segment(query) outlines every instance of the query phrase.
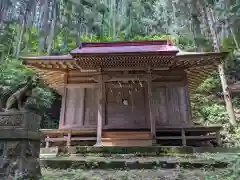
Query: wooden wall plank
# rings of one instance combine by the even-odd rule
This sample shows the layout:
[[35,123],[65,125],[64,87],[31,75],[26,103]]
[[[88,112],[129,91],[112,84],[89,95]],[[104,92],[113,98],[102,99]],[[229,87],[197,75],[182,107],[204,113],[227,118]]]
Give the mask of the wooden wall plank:
[[74,89],[70,88],[67,89],[66,103],[66,107],[65,122],[64,126],[71,127],[72,127],[72,126],[74,123],[75,107],[75,94],[76,94]]
[[164,87],[154,87],[153,90],[153,116],[155,119],[156,123],[156,127],[162,127],[160,126],[168,124],[168,110],[166,104],[167,106],[166,92],[166,88]]
[[172,87],[173,86],[166,87],[168,86],[164,87],[155,87],[153,93],[153,99],[154,113],[154,117],[156,121],[156,125],[157,127],[166,126],[171,126],[186,125],[192,122],[189,119],[189,107],[187,103],[188,101],[187,92],[186,94],[185,86],[178,86]]
[[93,128],[97,127],[97,110],[98,108],[97,103],[98,105],[97,98],[98,89],[96,88],[86,88],[85,93],[85,108],[84,123],[84,127],[93,127]]
[[77,127],[82,128],[84,124],[83,125],[84,119],[84,111],[85,107],[84,109],[85,95],[85,88],[77,88],[79,89],[75,89],[76,94],[75,105],[75,110],[74,123]]
[[185,85],[184,87],[180,87],[179,90],[179,103],[181,115],[181,120],[182,120],[184,124],[188,124],[189,122],[189,111],[188,102],[187,91],[186,93],[187,89]]

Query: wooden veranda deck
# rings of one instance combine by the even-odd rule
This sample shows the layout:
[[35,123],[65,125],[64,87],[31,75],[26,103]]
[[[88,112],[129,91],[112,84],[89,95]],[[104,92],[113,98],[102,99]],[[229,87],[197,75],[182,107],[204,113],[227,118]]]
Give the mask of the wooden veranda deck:
[[[164,127],[156,129],[156,137],[152,138],[151,134],[149,129],[143,129],[135,130],[127,129],[121,130],[117,129],[107,130],[103,130],[102,139],[102,146],[149,146],[153,145],[172,146],[199,146],[199,142],[207,142],[212,141],[219,146],[221,145],[220,131],[222,127],[220,126],[188,126],[186,127]],[[83,130],[77,129],[41,129],[41,130],[45,137],[44,143],[45,147],[56,146],[63,146],[86,145],[95,145],[97,138],[97,134],[96,129],[87,129]],[[153,139],[155,140],[153,144]]]

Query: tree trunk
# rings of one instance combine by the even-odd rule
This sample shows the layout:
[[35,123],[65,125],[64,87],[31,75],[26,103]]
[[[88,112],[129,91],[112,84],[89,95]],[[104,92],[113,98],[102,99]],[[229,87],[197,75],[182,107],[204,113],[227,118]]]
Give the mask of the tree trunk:
[[16,56],[18,58],[20,54],[21,48],[21,44],[25,29],[26,22],[24,17],[24,19],[22,23],[20,34],[17,44],[15,57]]
[[25,30],[27,14],[26,11],[24,15],[22,15],[22,17],[20,21],[22,25],[20,26],[19,27],[17,36],[16,41],[17,44],[16,45],[15,54],[14,54],[16,58],[18,58],[21,50],[21,45],[23,37]]
[[50,34],[48,38],[48,43],[47,54],[50,55],[51,53],[53,41],[55,33],[55,29],[57,14],[56,10],[57,8],[56,9],[57,4],[56,4],[55,0],[53,0],[52,3],[52,20],[51,25]]
[[34,24],[34,21],[36,17],[36,11],[37,1],[35,0],[33,2],[33,4],[29,10],[31,10],[31,12],[29,12],[27,16],[28,18],[28,20],[26,22],[26,34],[27,32],[29,37],[27,41],[24,49],[28,50],[26,51],[29,52],[29,47],[31,50],[32,38],[32,28]]
[[114,40],[116,40],[116,0],[112,0],[112,8],[111,6],[112,10],[112,35]]
[[232,27],[230,26],[228,26],[230,30],[232,36],[236,47],[239,51],[240,47],[237,40],[235,33]]
[[200,14],[197,6],[197,2],[196,0],[192,0],[191,5],[191,13],[192,23],[192,27],[194,38],[196,48],[198,52],[203,52],[203,46],[202,41],[203,37],[201,32],[201,28],[200,26],[201,22],[199,20],[199,14]]
[[45,48],[46,38],[46,32],[48,24],[49,10],[48,3],[49,5],[48,0],[45,0],[43,5],[41,9],[41,15],[42,13],[41,21],[41,25],[39,35],[40,36],[39,39],[39,51],[42,52],[43,52]]
[[[212,40],[211,36],[211,32],[208,20],[208,15],[205,5],[204,1],[201,1],[199,4],[201,10],[202,16],[202,20],[204,23],[206,30],[204,34],[205,38],[209,41],[211,42]],[[212,47],[213,49],[213,46]]]
[[[226,105],[226,109],[230,119],[230,123],[233,125],[236,125],[236,120],[231,98],[228,87],[224,71],[224,65],[222,62],[218,67],[220,79],[221,80],[222,88],[224,96],[225,103]],[[213,43],[214,51],[216,52],[220,52],[220,45],[219,40],[216,33],[215,28],[215,24],[213,15],[213,11],[211,7],[208,7],[205,3],[204,7],[205,6],[207,14],[208,19],[208,23],[211,33],[211,35]]]

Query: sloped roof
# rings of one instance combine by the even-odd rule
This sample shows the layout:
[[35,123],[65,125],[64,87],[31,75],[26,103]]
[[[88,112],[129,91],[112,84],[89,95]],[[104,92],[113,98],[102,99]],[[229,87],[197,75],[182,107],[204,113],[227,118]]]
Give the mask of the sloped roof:
[[79,47],[73,50],[69,54],[57,56],[49,56],[27,57],[21,58],[25,61],[22,62],[41,74],[50,84],[54,84],[54,86],[58,86],[58,84],[64,84],[64,72],[74,70],[83,71],[81,70],[98,66],[111,68],[112,67],[121,67],[128,66],[130,67],[150,64],[154,66],[157,64],[158,67],[165,65],[171,68],[182,68],[186,69],[190,89],[194,89],[215,70],[217,70],[217,65],[229,54],[224,52],[219,53],[213,52],[186,52],[173,45],[169,41],[160,40],[156,41],[134,41],[124,42],[84,43]]
[[138,41],[118,42],[109,42],[101,43],[103,42],[95,43],[84,43],[79,47],[73,50],[72,50],[70,54],[74,55],[79,54],[77,55],[82,55],[91,54],[89,55],[98,54],[105,54],[126,53],[171,53],[175,54],[178,52],[178,48],[175,46],[171,45],[168,41],[164,40],[159,40],[157,41]]

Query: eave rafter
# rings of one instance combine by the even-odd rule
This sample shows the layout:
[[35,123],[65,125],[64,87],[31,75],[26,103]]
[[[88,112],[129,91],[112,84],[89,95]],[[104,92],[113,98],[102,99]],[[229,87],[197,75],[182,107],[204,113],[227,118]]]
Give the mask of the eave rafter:
[[217,65],[221,63],[222,59],[222,57],[215,57],[210,56],[204,57],[198,56],[193,58],[189,57],[190,58],[182,57],[177,57],[178,61],[177,59],[176,63],[171,67],[176,68],[182,68],[186,69],[193,68],[203,67],[211,65]]
[[52,70],[54,69],[62,71],[78,69],[78,68],[74,66],[74,62],[76,61],[72,60],[25,60],[25,62],[24,63],[28,65],[36,67],[40,69],[47,69]]
[[131,68],[139,67],[143,67],[150,66],[154,68],[155,67],[167,67],[175,61],[175,56],[171,55],[160,55],[162,56],[156,55],[140,55],[142,56],[136,55],[120,55],[112,56],[108,55],[110,56],[94,56],[96,57],[88,56],[82,56],[84,57],[77,56],[75,57],[76,61],[76,64],[83,69],[95,69],[99,67],[104,68],[117,68],[115,67],[122,68],[126,68],[133,67]]
[[64,76],[65,76],[67,72],[63,71],[61,71],[41,69],[37,67],[31,66],[28,65],[27,67],[33,70],[44,82],[44,83],[52,88],[58,90],[56,89],[62,86],[64,86]]
[[188,82],[190,91],[193,91],[197,89],[197,87],[215,71],[217,70],[217,64],[212,64],[214,65],[210,65],[202,67],[188,68],[190,69],[185,70],[187,74]]

